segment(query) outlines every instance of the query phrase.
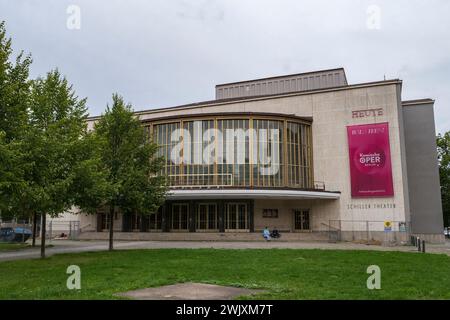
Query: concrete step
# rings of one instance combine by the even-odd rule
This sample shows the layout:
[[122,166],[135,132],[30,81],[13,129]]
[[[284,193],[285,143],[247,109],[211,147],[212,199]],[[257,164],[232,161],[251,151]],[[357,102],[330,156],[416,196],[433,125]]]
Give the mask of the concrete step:
[[[114,235],[115,240],[158,241],[262,241],[263,239],[261,233],[237,232],[213,233],[201,232],[195,232],[191,233],[187,232],[115,232]],[[314,232],[298,233],[294,232],[286,233],[285,231],[277,241],[329,241],[328,234],[323,232]],[[79,235],[79,240],[106,240],[110,237],[108,232],[84,232]]]

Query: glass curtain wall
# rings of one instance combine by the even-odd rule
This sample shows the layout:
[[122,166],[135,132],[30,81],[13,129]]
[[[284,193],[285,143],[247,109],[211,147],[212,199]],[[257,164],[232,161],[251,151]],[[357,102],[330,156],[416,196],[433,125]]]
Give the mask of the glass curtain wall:
[[250,170],[249,125],[249,120],[245,119],[226,119],[217,121],[217,128],[219,133],[217,137],[217,148],[218,152],[217,165],[217,177],[219,185],[228,186],[246,186],[250,185]]
[[311,169],[311,128],[302,124],[293,122],[287,122],[287,137],[286,141],[287,153],[287,183],[289,186],[296,187],[312,186],[313,183]]
[[264,119],[253,120],[254,135],[253,144],[253,161],[254,165],[253,176],[253,183],[255,186],[270,187],[279,187],[284,186],[283,174],[284,166],[284,147],[283,143],[284,129],[284,122]]
[[160,145],[158,155],[166,159],[162,174],[168,175],[171,187],[183,186],[250,187],[288,187],[309,189],[313,188],[312,148],[312,137],[310,123],[283,118],[257,117],[245,117],[241,118],[214,117],[201,119],[186,119],[164,123],[155,123],[151,125],[152,138]]
[[169,123],[157,125],[153,125],[153,138],[155,142],[159,145],[157,156],[165,158],[165,163],[162,174],[169,178],[169,185],[174,186],[186,184],[182,179],[180,167],[179,163],[177,161],[173,161],[172,152],[174,148],[178,143],[174,136],[179,135],[180,131],[180,122],[175,122],[173,123]]

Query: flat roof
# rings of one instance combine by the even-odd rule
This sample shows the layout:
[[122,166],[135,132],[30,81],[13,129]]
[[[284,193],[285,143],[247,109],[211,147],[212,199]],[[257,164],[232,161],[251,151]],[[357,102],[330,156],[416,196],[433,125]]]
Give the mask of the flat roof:
[[247,83],[252,82],[268,80],[272,80],[276,79],[292,77],[308,75],[312,74],[329,72],[336,71],[342,71],[344,75],[345,80],[347,83],[347,78],[345,73],[345,69],[342,67],[338,68],[328,69],[312,71],[301,73],[292,74],[275,76],[260,78],[256,79],[246,80],[235,82],[226,83],[218,84],[214,87],[226,86],[230,85]]
[[[167,111],[175,110],[192,109],[238,102],[249,101],[267,100],[279,98],[304,95],[346,90],[368,87],[372,87],[393,84],[402,84],[402,80],[398,79],[392,79],[390,80],[386,80],[371,82],[349,85],[335,87],[316,89],[305,91],[300,91],[258,96],[240,97],[214,100],[210,100],[199,102],[175,106],[170,107],[166,107],[136,111],[134,113],[138,115],[157,113]],[[101,117],[101,115],[87,117],[90,120],[95,120]]]
[[402,101],[402,106],[423,105],[421,104],[434,104],[435,100],[430,98],[426,98],[424,99],[420,99],[410,100]]

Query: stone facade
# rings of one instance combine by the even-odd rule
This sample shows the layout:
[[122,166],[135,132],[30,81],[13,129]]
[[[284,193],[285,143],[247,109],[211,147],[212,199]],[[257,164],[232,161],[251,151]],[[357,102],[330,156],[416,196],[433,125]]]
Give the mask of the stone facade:
[[[310,213],[310,233],[317,233],[338,231],[342,240],[368,240],[404,242],[409,238],[411,221],[403,116],[401,97],[402,83],[399,79],[372,83],[274,95],[230,100],[220,100],[178,107],[136,112],[140,119],[145,122],[169,118],[179,118],[189,116],[238,114],[253,114],[276,115],[311,119],[312,125],[313,168],[314,180],[324,182],[325,191],[340,193],[338,200],[310,199],[287,200],[275,197],[268,199],[253,199],[253,232],[258,233],[266,226],[295,234],[293,210],[306,208]],[[346,126],[353,125],[381,123],[389,123],[389,138],[394,192],[394,196],[375,198],[352,198],[351,193],[348,144]],[[220,235],[208,236],[189,233],[184,235],[163,234],[157,235],[119,235],[120,238],[183,239],[220,239]],[[97,230],[97,220],[95,216],[80,215],[81,229],[94,237],[104,237],[103,235],[93,236],[93,231]],[[278,209],[278,218],[266,218],[262,216],[263,209]],[[433,242],[443,242],[443,235],[437,232],[423,236]],[[393,229],[391,233],[384,233],[384,221],[393,221]],[[121,231],[122,220],[120,214],[114,223],[116,231]],[[88,124],[91,129],[98,118],[93,117]],[[252,235],[242,236],[254,239]],[[302,235],[298,235],[294,239],[300,239]],[[438,211],[429,214],[439,215]],[[308,240],[307,235],[302,236]],[[432,230],[438,230],[439,226]]]

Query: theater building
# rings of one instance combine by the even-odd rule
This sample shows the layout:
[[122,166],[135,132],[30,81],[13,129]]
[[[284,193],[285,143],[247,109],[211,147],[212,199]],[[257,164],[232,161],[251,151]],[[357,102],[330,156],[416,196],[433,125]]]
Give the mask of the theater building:
[[[160,146],[159,153],[167,161],[163,171],[170,183],[170,190],[165,203],[158,211],[148,216],[115,214],[116,239],[181,240],[260,240],[263,227],[280,229],[284,240],[406,241],[412,233],[433,242],[443,242],[443,223],[436,150],[433,99],[402,101],[402,80],[390,80],[348,85],[344,69],[335,69],[216,85],[216,100],[166,108],[135,112],[149,133]],[[106,239],[109,222],[107,213],[100,210],[97,215],[80,215],[81,238]],[[91,129],[98,117],[91,117],[88,122]]]

